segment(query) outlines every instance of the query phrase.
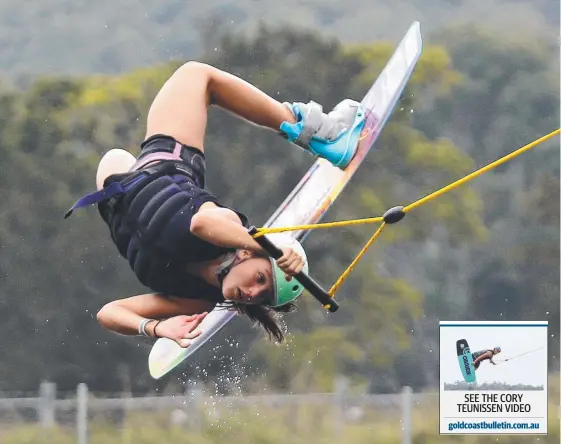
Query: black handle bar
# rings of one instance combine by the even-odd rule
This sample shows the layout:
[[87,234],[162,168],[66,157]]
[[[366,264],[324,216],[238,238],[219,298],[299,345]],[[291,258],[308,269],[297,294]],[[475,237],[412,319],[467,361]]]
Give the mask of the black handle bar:
[[[301,272],[293,276],[330,312],[338,311],[339,305],[315,280],[303,272]],[[279,259],[283,254],[282,250],[275,245],[265,236],[260,236],[253,239],[274,259]],[[255,235],[258,231],[256,227],[253,226],[248,229],[250,235]]]

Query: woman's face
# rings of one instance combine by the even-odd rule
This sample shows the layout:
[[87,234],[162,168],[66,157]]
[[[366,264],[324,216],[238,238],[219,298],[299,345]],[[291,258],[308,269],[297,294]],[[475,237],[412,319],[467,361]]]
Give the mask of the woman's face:
[[248,304],[259,304],[271,296],[273,283],[271,262],[268,258],[254,256],[249,252],[244,250],[238,253],[241,257],[242,261],[233,267],[223,280],[222,287],[223,296],[226,300],[231,301]]

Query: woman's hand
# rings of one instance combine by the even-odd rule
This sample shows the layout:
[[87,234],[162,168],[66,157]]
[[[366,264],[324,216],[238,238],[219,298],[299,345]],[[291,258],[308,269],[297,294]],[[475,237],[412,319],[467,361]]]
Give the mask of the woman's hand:
[[292,275],[298,274],[303,269],[305,264],[304,259],[300,254],[290,247],[281,247],[283,254],[276,262],[280,269],[284,271],[288,280],[290,280]]
[[201,314],[189,316],[181,315],[170,318],[160,322],[154,327],[154,334],[158,337],[164,337],[173,340],[184,348],[188,347],[191,343],[191,339],[193,339],[200,335],[202,332],[196,329],[207,315],[207,312]]

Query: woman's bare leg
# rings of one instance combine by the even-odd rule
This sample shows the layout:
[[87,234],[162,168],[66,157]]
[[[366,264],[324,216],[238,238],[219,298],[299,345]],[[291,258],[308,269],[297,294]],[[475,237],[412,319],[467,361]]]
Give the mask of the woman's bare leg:
[[278,131],[282,123],[286,121],[292,123],[296,121],[294,116],[288,108],[252,85],[235,76],[208,65],[196,62],[188,62],[178,69],[163,86],[154,100],[148,114],[146,138],[156,134],[169,135],[182,143],[204,150],[204,139],[206,128],[208,107],[213,104],[221,107],[252,123]]

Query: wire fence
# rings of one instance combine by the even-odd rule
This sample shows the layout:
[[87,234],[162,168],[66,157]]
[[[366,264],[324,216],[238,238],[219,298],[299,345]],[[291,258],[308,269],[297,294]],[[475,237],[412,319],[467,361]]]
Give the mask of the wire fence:
[[402,440],[402,444],[411,444],[412,428],[412,417],[415,410],[420,411],[438,406],[438,393],[413,393],[410,387],[405,387],[398,394],[369,394],[355,395],[348,392],[346,384],[337,384],[333,393],[226,396],[207,395],[203,390],[192,389],[182,395],[133,397],[129,395],[115,395],[103,398],[90,393],[86,384],[79,384],[74,395],[61,399],[57,397],[56,384],[45,382],[40,385],[38,397],[11,397],[0,398],[0,424],[31,423],[45,429],[61,426],[75,428],[76,444],[88,444],[88,429],[91,422],[102,418],[113,423],[124,422],[129,415],[142,412],[158,415],[169,426],[183,426],[193,429],[201,428],[208,423],[208,418],[218,420],[222,415],[234,412],[255,410],[259,411],[294,412],[304,408],[312,409],[326,416],[335,433],[348,423],[358,423],[368,417],[375,417],[383,421],[385,417],[399,418]]

